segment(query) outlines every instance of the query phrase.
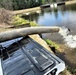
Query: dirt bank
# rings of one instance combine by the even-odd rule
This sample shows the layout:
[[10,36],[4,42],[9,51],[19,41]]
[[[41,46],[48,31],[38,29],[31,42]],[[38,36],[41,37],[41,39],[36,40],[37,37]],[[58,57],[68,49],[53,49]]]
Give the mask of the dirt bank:
[[[49,39],[59,44],[60,46],[60,50],[56,50],[56,55],[63,60],[64,60],[65,63],[70,72],[74,75],[76,75],[76,48],[72,49],[72,48],[67,47],[66,43],[64,41],[63,37],[60,35],[56,33],[51,34],[49,33],[50,34],[46,33],[48,34],[43,34],[43,38],[45,39]],[[68,73],[67,75],[69,75]],[[63,75],[64,75],[64,74],[63,73]]]

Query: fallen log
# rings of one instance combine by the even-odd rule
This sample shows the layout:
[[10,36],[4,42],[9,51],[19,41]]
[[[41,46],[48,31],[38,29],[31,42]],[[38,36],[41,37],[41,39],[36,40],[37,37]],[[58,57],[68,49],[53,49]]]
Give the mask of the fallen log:
[[58,27],[48,27],[44,26],[46,27],[30,27],[18,29],[10,30],[12,31],[1,32],[0,35],[0,43],[6,41],[10,40],[21,37],[24,37],[28,35],[35,34],[45,33],[49,33],[58,32],[60,28]]

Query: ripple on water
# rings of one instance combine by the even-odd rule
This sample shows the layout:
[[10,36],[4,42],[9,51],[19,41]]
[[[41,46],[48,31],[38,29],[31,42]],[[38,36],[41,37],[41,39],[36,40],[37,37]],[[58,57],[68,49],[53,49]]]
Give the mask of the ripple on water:
[[61,34],[62,36],[64,39],[64,40],[69,47],[72,48],[76,48],[76,35],[71,35],[69,34],[70,30],[69,32],[68,28],[62,27],[59,32],[60,36]]

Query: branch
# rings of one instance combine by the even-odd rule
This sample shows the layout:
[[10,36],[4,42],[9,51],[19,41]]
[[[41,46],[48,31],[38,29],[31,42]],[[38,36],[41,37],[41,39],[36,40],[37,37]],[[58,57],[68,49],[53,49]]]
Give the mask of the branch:
[[21,37],[24,37],[28,35],[35,34],[47,33],[58,32],[59,31],[59,27],[26,27],[28,28],[15,29],[10,31],[2,32],[0,34],[0,42],[2,42],[10,40]]

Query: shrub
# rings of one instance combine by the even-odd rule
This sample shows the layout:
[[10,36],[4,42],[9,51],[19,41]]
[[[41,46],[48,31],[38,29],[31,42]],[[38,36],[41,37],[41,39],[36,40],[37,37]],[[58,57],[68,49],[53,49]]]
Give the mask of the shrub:
[[12,15],[11,11],[7,10],[3,8],[1,8],[0,11],[0,23],[3,23],[10,24],[10,23],[12,19]]

